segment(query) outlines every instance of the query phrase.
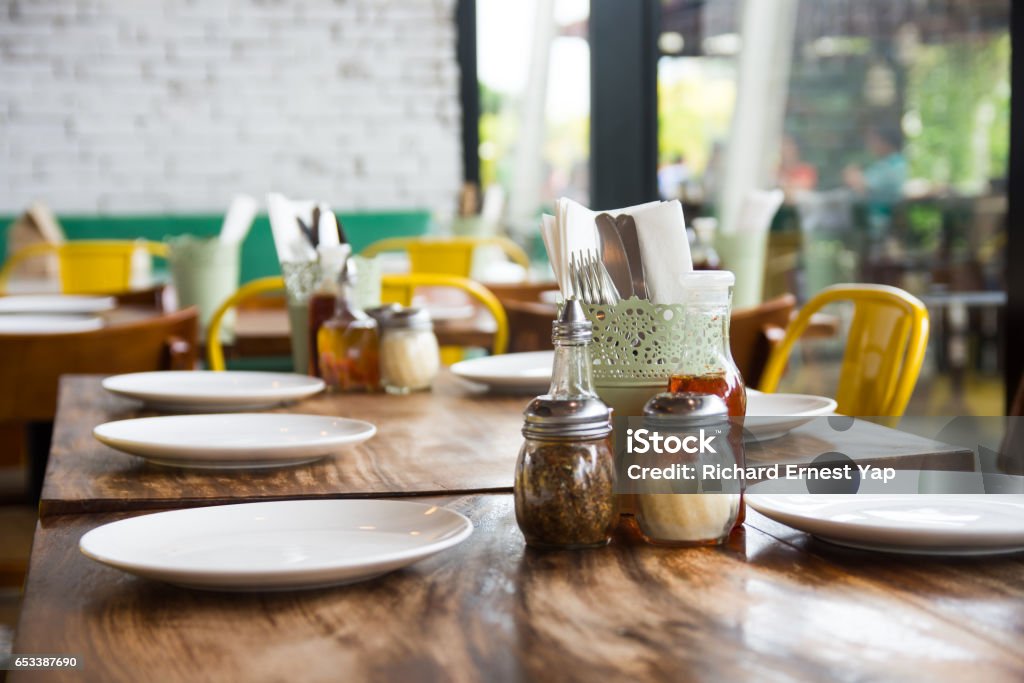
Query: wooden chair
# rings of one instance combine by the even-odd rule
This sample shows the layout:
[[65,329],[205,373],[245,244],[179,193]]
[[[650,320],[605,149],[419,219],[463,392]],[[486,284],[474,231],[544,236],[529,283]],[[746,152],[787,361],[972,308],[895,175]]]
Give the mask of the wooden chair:
[[758,385],[772,348],[777,343],[790,320],[796,304],[796,297],[791,294],[786,294],[754,307],[737,309],[732,312],[730,326],[730,344],[732,356],[747,386],[754,387]]
[[0,393],[0,420],[52,420],[56,409],[57,387],[60,376],[66,374],[114,374],[130,372],[193,368],[197,358],[198,322],[197,309],[191,308],[182,311],[160,315],[133,323],[78,333],[28,335],[0,335],[0,375],[5,379],[5,390]]
[[811,323],[813,315],[827,305],[843,301],[853,303],[854,311],[847,338],[836,397],[839,413],[856,416],[901,416],[909,401],[921,369],[928,340],[929,320],[927,309],[921,301],[903,290],[883,285],[841,284],[825,288],[803,306],[798,315],[787,327],[784,337],[770,354],[759,389],[773,393],[777,388],[794,345]]
[[38,493],[48,448],[49,434],[56,409],[60,376],[67,374],[115,374],[131,372],[195,368],[198,350],[198,313],[194,307],[183,311],[155,316],[135,322],[85,332],[54,334],[0,334],[0,377],[4,377],[4,389],[0,394],[0,423],[17,426],[24,435],[31,464],[33,489]]
[[552,323],[557,314],[556,306],[538,301],[524,301],[512,299],[506,299],[501,301],[508,318],[510,339],[509,352],[524,352],[548,350],[554,349],[551,339],[552,331]]

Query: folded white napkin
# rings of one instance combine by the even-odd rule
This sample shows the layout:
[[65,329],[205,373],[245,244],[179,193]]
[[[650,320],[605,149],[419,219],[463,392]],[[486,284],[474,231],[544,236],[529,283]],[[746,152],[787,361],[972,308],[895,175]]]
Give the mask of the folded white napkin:
[[223,221],[219,237],[220,242],[226,244],[240,244],[245,238],[250,230],[258,208],[258,203],[253,197],[246,195],[237,195],[233,199]]
[[677,200],[659,203],[631,212],[635,222],[650,302],[662,304],[679,303],[683,301],[683,290],[678,274],[693,271],[690,249],[681,203]]
[[268,212],[272,230],[276,252],[280,263],[297,263],[315,261],[317,257],[315,249],[303,235],[297,221],[300,216],[308,221],[316,202],[309,201],[293,201],[278,193],[269,193],[267,199]]
[[774,217],[782,203],[785,195],[781,189],[767,190],[754,190],[747,194],[741,207],[735,227],[735,233],[762,233],[768,230]]
[[[599,252],[599,241],[595,219],[601,213],[607,213],[614,216],[624,213],[633,213],[645,208],[657,206],[660,202],[652,202],[620,209],[605,211],[594,211],[568,198],[556,199],[555,216],[546,214],[542,216],[541,233],[555,277],[564,297],[571,295],[568,266],[571,256],[589,250]],[[685,233],[685,229],[680,223],[680,229]]]

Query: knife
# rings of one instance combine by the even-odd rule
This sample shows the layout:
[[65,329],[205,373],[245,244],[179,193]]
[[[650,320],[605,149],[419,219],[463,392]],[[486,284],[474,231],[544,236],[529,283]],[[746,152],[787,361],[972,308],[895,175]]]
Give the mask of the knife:
[[632,280],[631,288],[635,296],[643,300],[649,299],[639,242],[636,223],[632,216],[628,214],[621,214],[615,218],[615,224],[626,255]]
[[599,238],[601,259],[616,289],[622,298],[628,298],[634,295],[634,279],[631,273],[626,250],[616,225],[616,221],[610,214],[602,213],[595,218]]

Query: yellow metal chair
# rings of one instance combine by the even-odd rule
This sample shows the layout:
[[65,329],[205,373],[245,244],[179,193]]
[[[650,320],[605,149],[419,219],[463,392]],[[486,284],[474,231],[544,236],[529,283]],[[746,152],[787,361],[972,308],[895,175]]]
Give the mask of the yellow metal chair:
[[[410,305],[416,288],[425,286],[434,287],[450,287],[460,289],[484,306],[495,319],[496,328],[491,352],[496,355],[505,353],[508,347],[509,331],[507,316],[500,302],[486,287],[465,278],[448,275],[420,273],[416,274],[386,275],[382,278],[382,302]],[[220,333],[222,320],[227,311],[244,301],[266,293],[284,291],[284,279],[278,275],[254,280],[243,286],[220,305],[212,317],[207,329],[207,353],[209,369],[220,371],[226,369]]]
[[5,291],[8,279],[18,265],[31,258],[47,254],[56,254],[58,258],[62,292],[69,294],[111,294],[128,291],[131,285],[132,261],[137,249],[143,249],[151,256],[166,258],[168,251],[167,244],[142,240],[76,240],[58,244],[46,243],[35,244],[24,248],[11,255],[0,270],[0,292]]
[[777,388],[793,346],[807,328],[813,314],[829,304],[847,301],[855,306],[847,339],[836,397],[838,412],[848,415],[875,416],[901,416],[909,402],[923,363],[929,332],[929,317],[926,307],[919,299],[898,288],[880,285],[858,284],[841,284],[825,288],[802,307],[797,316],[788,326],[781,342],[773,348],[762,376],[760,390],[773,393]]
[[484,246],[499,246],[510,260],[528,270],[530,266],[529,258],[526,252],[513,241],[504,237],[455,237],[433,238],[427,237],[393,238],[377,241],[365,248],[361,253],[365,257],[371,258],[383,252],[396,251],[406,251],[410,259],[410,272],[415,273],[434,273],[470,277],[475,249]]

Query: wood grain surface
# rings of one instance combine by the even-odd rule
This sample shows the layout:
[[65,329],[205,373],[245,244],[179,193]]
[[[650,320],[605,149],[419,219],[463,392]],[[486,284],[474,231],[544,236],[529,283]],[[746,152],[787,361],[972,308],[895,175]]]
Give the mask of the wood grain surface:
[[184,589],[130,576],[87,559],[76,548],[82,533],[126,513],[45,518],[37,534],[14,653],[77,654],[84,668],[71,672],[12,672],[11,681],[324,681],[349,680],[458,681],[875,681],[1024,681],[1024,560],[1021,556],[970,560],[903,558],[836,548],[770,522],[751,510],[747,526],[721,548],[669,549],[638,545],[626,536],[602,550],[545,553],[526,549],[514,520],[509,494],[434,499],[467,514],[477,527],[471,538],[457,547],[404,570],[365,583],[333,589],[273,594],[220,594]]
[[[99,443],[92,435],[93,427],[109,421],[156,414],[143,410],[140,403],[108,394],[96,376],[64,377],[53,442],[40,508],[42,515],[194,506],[204,504],[311,497],[346,497],[511,491],[515,460],[521,444],[522,411],[530,397],[487,394],[444,371],[432,392],[401,397],[386,395],[322,395],[277,411],[335,415],[368,420],[378,426],[378,434],[366,443],[309,465],[268,470],[226,471],[194,470],[157,466]],[[971,452],[865,422],[845,432],[834,430],[821,418],[786,437],[757,444],[748,451],[749,463],[810,463],[821,453],[841,451],[858,462],[909,468],[970,469],[974,462]]]
[[347,497],[511,490],[514,466],[521,443],[522,411],[530,397],[488,395],[444,372],[432,392],[400,396],[384,395],[321,395],[276,411],[342,416],[366,420],[378,425],[378,434],[365,443],[310,465],[267,470],[207,471],[156,466],[95,441],[92,428],[107,421],[157,414],[143,410],[140,403],[106,393],[96,376],[72,376],[62,379],[59,409],[40,507],[41,515],[169,507],[288,498]]

